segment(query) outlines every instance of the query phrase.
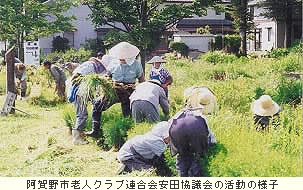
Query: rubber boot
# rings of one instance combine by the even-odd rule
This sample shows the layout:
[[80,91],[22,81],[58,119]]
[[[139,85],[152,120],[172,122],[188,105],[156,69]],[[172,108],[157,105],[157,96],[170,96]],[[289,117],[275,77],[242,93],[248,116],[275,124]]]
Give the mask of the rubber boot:
[[72,143],[75,145],[81,145],[89,143],[82,137],[82,136],[80,131],[78,130],[72,130]]
[[85,133],[86,136],[95,137],[93,138],[98,138],[102,136],[102,131],[100,129],[100,123],[98,122],[94,122],[93,120],[93,124],[92,131]]

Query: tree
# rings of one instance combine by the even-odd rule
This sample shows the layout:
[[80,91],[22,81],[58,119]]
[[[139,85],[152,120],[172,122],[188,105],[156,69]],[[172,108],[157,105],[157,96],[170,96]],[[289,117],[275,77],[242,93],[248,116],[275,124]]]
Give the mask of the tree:
[[247,39],[247,32],[250,28],[252,25],[252,19],[248,9],[248,0],[231,0],[231,4],[226,7],[226,10],[230,13],[234,20],[235,25],[236,27],[239,31],[241,38],[240,55],[245,56],[247,55],[247,47],[246,43]]
[[265,9],[265,11],[260,15],[265,17],[274,19],[276,22],[280,23],[284,23],[285,28],[284,43],[284,47],[287,48],[291,46],[291,41],[292,27],[293,17],[296,15],[302,19],[302,0],[282,0],[284,1],[278,0],[264,0],[259,2],[259,7],[261,7]]
[[46,3],[45,0],[0,0],[0,40],[9,40],[11,44],[17,46],[19,50],[19,57],[23,57],[23,52],[21,51],[23,46],[23,40],[35,40],[42,37],[46,37],[54,33],[65,31],[69,31],[73,28],[71,22],[75,17],[68,17],[63,15],[64,12],[68,10],[73,3],[73,0],[50,0]]
[[[90,17],[97,28],[105,24],[106,24],[114,28],[119,31],[126,33],[130,42],[137,46],[141,51],[141,61],[144,71],[145,69],[145,59],[147,51],[154,48],[158,39],[164,32],[166,30],[173,26],[182,19],[192,17],[194,14],[199,15],[204,15],[207,13],[206,8],[214,3],[217,0],[194,0],[191,2],[185,3],[165,4],[166,0],[83,0],[82,3],[86,5],[91,9],[92,13]],[[115,23],[121,23],[121,25],[113,24]]]

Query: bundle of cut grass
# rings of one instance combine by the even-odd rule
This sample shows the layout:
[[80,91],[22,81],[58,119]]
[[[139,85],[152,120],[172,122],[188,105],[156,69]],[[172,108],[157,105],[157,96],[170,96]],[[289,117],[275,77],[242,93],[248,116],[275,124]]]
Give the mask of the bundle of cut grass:
[[106,99],[110,102],[114,101],[117,97],[113,82],[112,80],[105,76],[98,75],[96,74],[91,74],[93,75],[80,76],[77,79],[77,83],[80,82],[80,83],[77,95],[80,97],[81,107],[86,106],[89,101],[94,99],[95,98],[99,98],[106,97]]

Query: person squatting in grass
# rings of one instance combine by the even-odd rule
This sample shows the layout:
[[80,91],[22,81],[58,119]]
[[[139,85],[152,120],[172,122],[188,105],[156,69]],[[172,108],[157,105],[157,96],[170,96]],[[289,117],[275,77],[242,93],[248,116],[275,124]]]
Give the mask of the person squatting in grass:
[[204,87],[196,87],[185,90],[185,95],[186,103],[185,108],[179,112],[169,121],[170,125],[169,133],[170,141],[170,147],[172,156],[177,155],[176,163],[176,167],[180,176],[183,177],[189,177],[187,176],[196,177],[204,175],[202,169],[200,165],[200,158],[207,153],[208,149],[212,144],[216,144],[216,140],[208,124],[206,116],[203,114],[210,114],[215,110],[216,106],[216,101],[215,96],[208,88]]
[[163,63],[166,63],[166,61],[162,59],[162,58],[158,56],[154,56],[151,60],[146,63],[148,64],[152,64],[152,69],[149,75],[150,80],[154,80],[152,79],[158,80],[160,81],[163,88],[167,97],[168,97],[168,86],[172,84],[173,80],[172,76],[171,75],[166,68],[162,67]]
[[21,98],[24,98],[26,96],[27,84],[27,83],[26,66],[17,58],[15,58],[15,72],[16,84],[16,88],[19,89],[20,89],[21,93],[20,91]]
[[78,67],[74,70],[72,77],[72,83],[73,83],[71,91],[70,89],[69,101],[75,105],[76,119],[75,125],[72,130],[72,143],[76,145],[83,144],[87,144],[87,142],[83,137],[83,132],[88,116],[87,105],[81,105],[81,99],[79,95],[78,94],[78,90],[79,84],[75,84],[76,79],[82,75],[97,74],[104,75],[106,74],[106,70],[102,62],[97,59],[93,57],[92,56],[89,60],[83,63]]
[[268,95],[262,95],[259,99],[255,100],[251,105],[251,109],[253,113],[254,122],[257,126],[256,129],[259,130],[269,130],[269,125],[271,120],[274,127],[275,128],[277,128],[279,124],[279,114],[281,111],[281,109],[277,103],[273,101],[271,97]]
[[65,100],[66,99],[65,90],[65,85],[66,79],[67,79],[65,74],[63,70],[57,66],[51,63],[51,62],[47,60],[43,62],[43,66],[50,72],[52,76],[55,81],[56,85],[55,91],[56,91],[58,96],[59,96],[61,100]]
[[131,105],[132,116],[135,121],[138,122],[142,122],[146,120],[148,122],[152,123],[160,121],[160,110],[159,105],[160,105],[166,117],[169,115],[169,104],[167,96],[166,97],[165,92],[161,85],[160,81],[156,80],[150,80],[139,84],[131,95],[130,97]]
[[130,100],[129,98],[135,89],[136,78],[140,83],[144,82],[144,76],[143,69],[141,63],[136,60],[136,56],[139,54],[140,50],[135,46],[129,43],[125,42],[121,42],[109,50],[109,56],[119,60],[117,64],[111,63],[108,67],[108,73],[109,77],[113,80],[115,92],[116,92],[117,98],[110,101],[105,97],[99,97],[94,100],[93,105],[92,121],[93,121],[92,131],[86,135],[97,138],[102,136],[101,141],[104,140],[103,134],[101,126],[101,122],[102,112],[105,111],[113,105],[117,103],[121,103],[122,112],[124,117],[127,117],[131,115],[130,106]]
[[169,126],[167,121],[163,121],[155,125],[152,130],[148,132],[143,135],[138,135],[128,140],[121,148],[118,153],[117,158],[121,164],[121,166],[117,173],[121,174],[125,172],[131,172],[135,170],[150,169],[154,167],[160,170],[164,169],[165,165],[163,153],[167,149],[169,142]]

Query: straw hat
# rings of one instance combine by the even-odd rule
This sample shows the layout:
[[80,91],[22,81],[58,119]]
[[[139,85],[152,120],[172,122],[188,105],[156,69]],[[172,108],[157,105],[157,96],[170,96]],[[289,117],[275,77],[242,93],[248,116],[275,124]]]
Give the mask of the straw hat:
[[140,50],[135,46],[127,42],[120,42],[109,50],[109,55],[116,58],[121,59],[126,59],[135,57],[139,54]]
[[190,88],[185,90],[184,93],[184,97],[186,104],[192,108],[197,108],[202,107],[203,109],[201,110],[202,114],[209,114],[215,111],[216,107],[217,104],[215,95],[214,94],[209,88],[205,87],[192,87]]
[[154,83],[155,83],[161,86],[161,82],[160,81],[155,79],[148,80],[149,82]]
[[268,95],[263,95],[258,99],[253,102],[251,106],[251,107],[253,114],[261,116],[272,116],[279,112],[280,110],[280,108],[278,104],[272,100],[272,98]]
[[147,64],[160,63],[166,63],[166,61],[159,56],[154,56],[152,59],[147,62]]

